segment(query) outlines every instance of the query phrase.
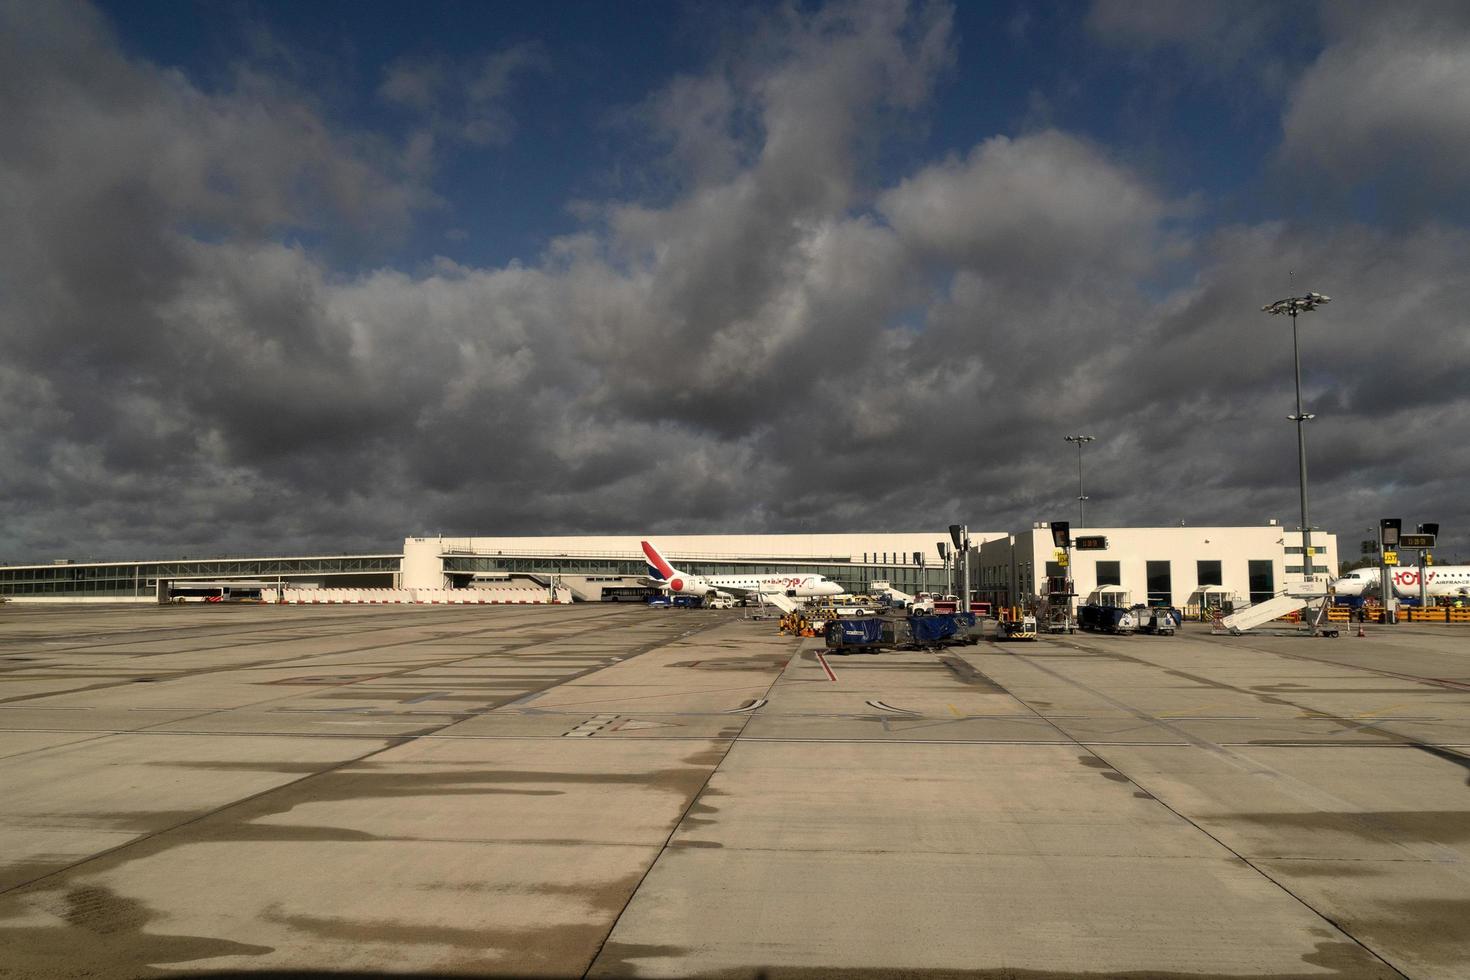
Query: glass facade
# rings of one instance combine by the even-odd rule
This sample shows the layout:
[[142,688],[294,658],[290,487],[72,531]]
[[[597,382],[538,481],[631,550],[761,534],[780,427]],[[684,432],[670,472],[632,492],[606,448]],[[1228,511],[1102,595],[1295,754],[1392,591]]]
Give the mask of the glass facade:
[[1096,566],[1096,587],[1113,586],[1121,587],[1121,562],[1115,561],[1097,561]]
[[1171,563],[1167,561],[1146,561],[1147,604],[1151,606],[1172,604],[1172,586]]
[[269,578],[331,577],[347,584],[368,586],[391,584],[392,576],[400,570],[401,555],[307,558],[272,558],[181,560],[113,564],[93,563],[58,563],[36,566],[0,566],[0,595],[20,597],[38,596],[115,597],[144,597],[154,595],[158,580]]
[[1251,604],[1256,604],[1270,599],[1275,595],[1273,561],[1269,560],[1250,560],[1248,564],[1248,572]]
[[[944,589],[944,573],[942,568],[909,564],[814,562],[781,560],[738,562],[719,562],[684,559],[672,553],[668,559],[684,572],[696,575],[786,575],[819,574],[842,585],[846,591],[857,594],[866,593],[874,580],[888,581],[893,588],[910,594]],[[492,573],[647,576],[647,563],[642,558],[509,556],[505,555],[452,555],[444,557],[444,571],[452,576]]]
[[1197,585],[1202,588],[1213,586],[1218,587],[1223,584],[1222,562],[1218,560],[1197,560]]

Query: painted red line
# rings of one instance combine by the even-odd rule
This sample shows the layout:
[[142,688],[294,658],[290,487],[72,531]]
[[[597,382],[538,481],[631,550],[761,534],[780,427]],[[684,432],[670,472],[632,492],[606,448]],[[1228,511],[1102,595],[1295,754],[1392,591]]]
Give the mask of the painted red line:
[[822,653],[818,652],[816,658],[827,675],[829,680],[834,682],[838,679]]

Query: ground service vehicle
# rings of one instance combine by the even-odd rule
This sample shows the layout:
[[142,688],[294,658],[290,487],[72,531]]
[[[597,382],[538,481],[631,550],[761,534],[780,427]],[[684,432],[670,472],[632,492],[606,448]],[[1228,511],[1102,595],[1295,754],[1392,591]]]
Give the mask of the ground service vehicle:
[[1120,634],[1131,634],[1137,626],[1130,610],[1122,607],[1093,604],[1079,606],[1077,620],[1079,628],[1086,631]]
[[998,621],[994,638],[998,640],[1037,640],[1037,621],[1034,615],[1024,615],[1019,619]]
[[1132,607],[1131,612],[1137,630],[1142,632],[1157,635],[1174,635],[1182,620],[1182,612],[1171,607],[1149,607],[1140,605]]

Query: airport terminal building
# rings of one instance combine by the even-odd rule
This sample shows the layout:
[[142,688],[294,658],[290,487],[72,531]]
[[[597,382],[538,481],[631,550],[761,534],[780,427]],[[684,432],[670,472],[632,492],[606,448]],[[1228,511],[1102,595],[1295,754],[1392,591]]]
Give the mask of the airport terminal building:
[[[58,560],[44,564],[0,566],[0,596],[17,601],[156,602],[176,595],[254,586],[275,594],[304,589],[394,590],[408,594],[469,595],[461,590],[501,590],[510,583],[545,588],[571,602],[639,598],[648,591],[646,562],[637,535],[579,535],[575,536],[408,537],[401,552],[352,555],[108,561]],[[1069,567],[1080,602],[1099,589],[1111,589],[1113,599],[1189,606],[1203,588],[1235,603],[1258,601],[1304,575],[1301,535],[1272,523],[1245,527],[1072,528],[1072,536],[1095,546],[1073,551]],[[959,592],[960,570],[940,553],[951,548],[947,529],[928,531],[821,534],[657,535],[649,537],[679,569],[696,575],[821,574],[858,594],[878,580],[904,592]],[[972,597],[999,605],[1021,605],[1027,597],[1046,593],[1064,570],[1045,521],[1021,532],[971,531],[970,580]],[[1312,536],[1315,574],[1330,577],[1337,569],[1336,536],[1317,530]]]
[[[1022,604],[1024,597],[1048,593],[1056,580],[1070,577],[1079,603],[1096,597],[1111,605],[1141,604],[1196,608],[1202,605],[1237,605],[1262,601],[1280,592],[1288,582],[1306,578],[1301,532],[1271,524],[1254,527],[1100,527],[1072,528],[1070,534],[1077,546],[1068,556],[1058,552],[1048,523],[1038,521],[1030,530],[989,540],[980,546],[977,558],[978,578],[971,576],[977,598],[1004,606]],[[1337,537],[1319,530],[1312,533],[1312,572],[1319,578],[1337,575]]]

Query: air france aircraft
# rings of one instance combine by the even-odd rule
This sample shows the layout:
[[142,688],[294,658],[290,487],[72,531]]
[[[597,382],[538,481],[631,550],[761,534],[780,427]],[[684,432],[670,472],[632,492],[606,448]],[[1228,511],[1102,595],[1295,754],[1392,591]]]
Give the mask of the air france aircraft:
[[795,598],[839,595],[846,591],[842,586],[819,575],[766,576],[742,575],[699,576],[680,571],[665,559],[649,541],[642,541],[641,546],[648,562],[649,583],[677,594],[706,596],[723,592],[739,596],[754,594],[779,595]]
[[[1470,595],[1470,565],[1432,567],[1425,569],[1425,594],[1432,597],[1439,596]],[[1375,595],[1379,592],[1379,573],[1377,568],[1361,568],[1353,571],[1337,579],[1333,584],[1337,594],[1346,596]],[[1419,594],[1419,569],[1415,567],[1397,567],[1392,569],[1390,581],[1397,598],[1416,598]]]

